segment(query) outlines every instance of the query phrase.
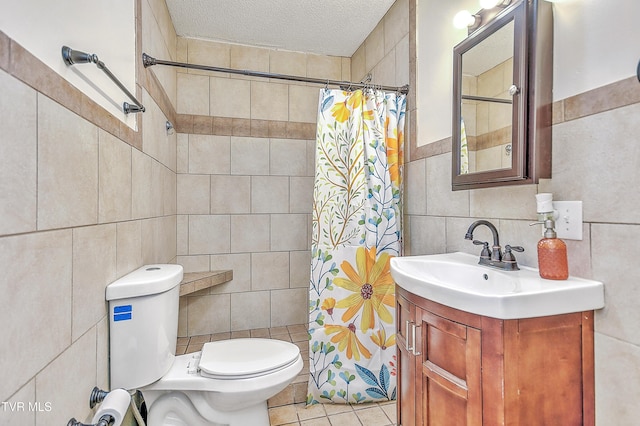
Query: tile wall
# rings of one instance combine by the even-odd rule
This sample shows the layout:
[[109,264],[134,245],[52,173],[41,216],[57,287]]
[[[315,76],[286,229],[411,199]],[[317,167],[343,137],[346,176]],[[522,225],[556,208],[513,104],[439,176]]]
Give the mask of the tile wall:
[[[87,401],[93,386],[108,389],[108,326],[105,286],[119,277],[147,263],[175,262],[176,256],[176,136],[167,136],[164,129],[167,102],[151,96],[145,74],[138,75],[138,94],[148,111],[138,121],[139,131],[132,130],[70,85],[14,41],[0,31],[0,192],[0,263],[3,271],[0,280],[0,342],[0,425],[30,425],[65,424],[72,417],[88,423],[92,416]],[[145,41],[155,40],[154,46],[146,44],[147,50],[166,57],[175,52],[175,34],[171,25],[160,28],[158,22],[167,22],[168,12],[163,1],[136,1],[137,31]]]
[[[241,75],[185,70],[177,74],[177,152],[177,259],[188,272],[233,268],[234,280],[225,284],[181,298],[179,336],[188,336],[307,323],[310,231],[314,170],[315,124],[320,86],[272,79],[250,78]],[[212,66],[349,81],[350,59],[178,38],[178,57],[181,61]]]

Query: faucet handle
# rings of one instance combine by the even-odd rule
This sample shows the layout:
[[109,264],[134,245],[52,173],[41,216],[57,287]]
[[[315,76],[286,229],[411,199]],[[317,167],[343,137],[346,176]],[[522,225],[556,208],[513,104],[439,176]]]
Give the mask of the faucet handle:
[[483,248],[479,257],[489,259],[491,256],[491,252],[489,248],[489,244],[490,243],[477,240],[472,241],[474,245],[483,245]]
[[511,250],[519,252],[524,252],[524,248],[520,246],[505,245],[505,249],[503,257],[503,261],[505,264],[503,269],[508,270],[514,271],[515,270],[519,270],[519,267],[517,265],[516,259]]

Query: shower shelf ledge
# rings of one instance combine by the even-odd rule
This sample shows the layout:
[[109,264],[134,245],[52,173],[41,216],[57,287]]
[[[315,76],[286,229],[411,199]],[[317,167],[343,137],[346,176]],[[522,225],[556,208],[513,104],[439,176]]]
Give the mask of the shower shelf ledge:
[[215,270],[215,271],[184,273],[184,277],[180,284],[180,296],[184,296],[208,288],[223,284],[232,280],[233,278],[233,270]]

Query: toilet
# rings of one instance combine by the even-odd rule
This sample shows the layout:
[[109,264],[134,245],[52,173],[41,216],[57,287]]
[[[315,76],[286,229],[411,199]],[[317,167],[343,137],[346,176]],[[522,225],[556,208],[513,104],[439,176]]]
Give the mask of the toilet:
[[106,298],[109,303],[110,349],[110,371],[111,389],[121,388],[141,391],[147,406],[149,426],[169,425],[176,426],[224,425],[235,426],[269,426],[267,400],[278,393],[293,381],[302,369],[303,361],[298,347],[290,342],[258,338],[235,339],[206,343],[200,352],[176,356],[179,296],[179,284],[183,277],[183,266],[170,264],[146,265],[108,285],[106,289]]

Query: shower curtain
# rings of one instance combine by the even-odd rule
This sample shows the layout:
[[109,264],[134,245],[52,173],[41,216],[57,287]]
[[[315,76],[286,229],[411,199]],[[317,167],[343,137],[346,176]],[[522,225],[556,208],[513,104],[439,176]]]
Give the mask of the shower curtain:
[[403,134],[406,104],[406,95],[367,89],[352,92],[326,89],[320,90],[316,145],[316,164],[313,206],[309,315],[309,378],[307,404],[326,403],[356,403],[396,399],[395,299],[394,284],[390,274],[389,258],[401,254],[401,167],[403,159]]

